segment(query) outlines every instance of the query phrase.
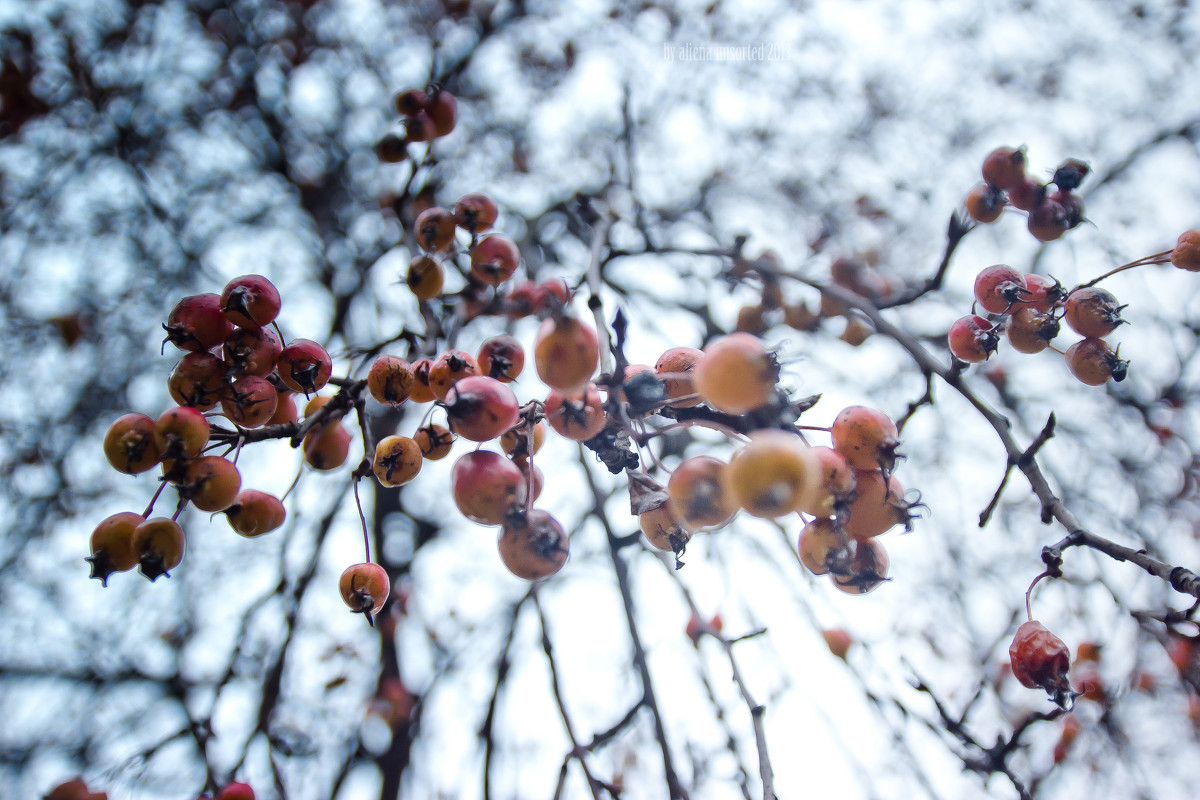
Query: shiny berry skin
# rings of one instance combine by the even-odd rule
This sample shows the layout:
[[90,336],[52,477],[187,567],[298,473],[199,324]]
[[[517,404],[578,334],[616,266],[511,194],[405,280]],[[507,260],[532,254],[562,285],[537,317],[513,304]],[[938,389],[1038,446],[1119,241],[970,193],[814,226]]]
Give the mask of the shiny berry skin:
[[1007,265],[997,264],[981,270],[976,277],[974,285],[974,294],[981,307],[990,313],[999,314],[1009,313],[1012,306],[1028,296],[1028,290],[1023,273]]
[[226,390],[221,403],[223,413],[231,421],[242,428],[254,428],[262,426],[273,417],[278,399],[278,394],[273,384],[265,378],[248,375],[234,381]]
[[1035,273],[1027,273],[1023,275],[1028,294],[1022,296],[1021,300],[1013,305],[1012,313],[1021,308],[1029,307],[1043,313],[1048,313],[1058,306],[1067,294],[1060,283],[1055,279]]
[[433,363],[431,359],[424,358],[413,362],[411,366],[413,371],[414,381],[409,398],[413,403],[421,403],[433,401],[437,398],[430,385],[430,373]]
[[339,579],[339,591],[343,600],[352,612],[366,614],[369,619],[381,611],[390,594],[390,580],[384,568],[372,562],[365,562],[352,565],[344,570]]
[[435,136],[439,137],[447,135],[455,128],[457,120],[457,102],[454,95],[442,88],[434,85],[429,93],[430,97],[430,102],[426,112],[432,122]]
[[1009,190],[1018,186],[1025,180],[1026,160],[1024,147],[1018,148],[1001,147],[994,150],[986,157],[983,163],[981,172],[985,182],[1002,190]]
[[686,459],[677,466],[669,479],[667,488],[672,511],[675,516],[686,529],[693,532],[717,529],[729,523],[739,510],[738,501],[727,492],[723,473],[729,468],[727,464],[711,456],[701,455]]
[[1006,204],[1003,192],[996,187],[983,183],[973,188],[966,198],[965,205],[968,214],[977,222],[986,224],[996,221],[1000,216]]
[[424,461],[420,447],[413,438],[394,435],[383,438],[377,443],[372,464],[373,471],[380,484],[385,487],[396,487],[404,485],[414,479],[419,472]]
[[221,296],[213,293],[183,297],[171,311],[163,327],[167,334],[166,339],[181,350],[193,352],[204,352],[220,344],[233,329],[233,324],[221,311]]
[[515,243],[506,237],[494,234],[478,240],[470,249],[471,274],[482,283],[492,286],[498,286],[511,278],[520,264],[520,253]]
[[91,564],[92,572],[90,577],[100,579],[103,585],[107,587],[107,580],[112,573],[130,570],[138,564],[138,556],[133,547],[133,531],[145,520],[140,514],[129,512],[121,512],[108,517],[97,525],[90,537],[90,555],[86,560]]
[[475,359],[471,354],[461,350],[451,349],[443,352],[432,362],[428,374],[428,386],[438,400],[445,400],[450,389],[456,382],[468,376],[481,374]]
[[511,382],[519,376],[523,369],[525,358],[524,350],[519,341],[507,334],[500,334],[485,340],[477,353],[476,360],[480,373],[506,383]]
[[829,574],[831,556],[837,553],[840,542],[837,523],[830,518],[816,518],[804,526],[798,540],[798,554],[802,564],[814,575]]
[[1048,347],[1052,339],[1058,335],[1060,327],[1058,318],[1051,314],[1040,312],[1031,307],[1023,307],[1015,312],[1009,319],[1005,331],[1007,339],[1013,348],[1019,352],[1030,354],[1041,352]]
[[772,357],[758,337],[742,332],[736,332],[713,340],[705,348],[693,371],[694,386],[701,397],[713,408],[731,414],[743,414],[766,404],[773,397],[778,369]]
[[454,436],[447,427],[439,424],[432,423],[419,428],[412,438],[417,444],[424,459],[431,461],[440,460],[450,453],[453,445]]
[[230,281],[223,290],[221,296],[221,310],[229,320],[239,327],[261,327],[269,324],[277,317],[281,306],[280,296],[275,286],[266,278],[260,275],[244,275]]
[[427,301],[439,296],[443,291],[445,274],[443,267],[433,258],[427,255],[418,255],[411,260],[405,278],[406,285],[418,300]]
[[286,510],[280,499],[268,493],[256,490],[245,489],[239,492],[234,502],[224,512],[231,527],[241,536],[251,538],[273,531],[281,527],[286,518]]
[[1111,379],[1120,383],[1127,376],[1128,361],[1122,360],[1104,340],[1096,338],[1086,338],[1070,346],[1065,354],[1068,367],[1073,375],[1083,383],[1094,386],[1101,385]]
[[1018,628],[1009,649],[1010,661],[1014,675],[1021,684],[1029,688],[1042,688],[1055,697],[1064,697],[1072,693],[1069,677],[1070,661],[1070,651],[1062,641],[1038,621],[1027,621]]
[[1034,178],[1027,177],[1019,185],[1008,190],[1008,201],[1013,207],[1023,211],[1029,212],[1039,204],[1046,195],[1046,186]]
[[813,459],[816,472],[816,484],[814,491],[800,501],[798,510],[817,517],[830,517],[853,496],[856,481],[855,473],[843,455],[829,447],[818,446],[809,448],[809,452]]
[[394,355],[380,355],[372,364],[367,377],[367,387],[372,397],[381,404],[397,406],[405,402],[411,394],[415,379],[410,365],[404,359]]
[[797,435],[780,430],[764,430],[753,433],[749,442],[734,454],[723,474],[723,480],[727,491],[747,513],[760,518],[775,518],[796,511],[801,504],[808,504],[818,490],[818,467],[815,457]]
[[329,471],[341,467],[347,460],[353,436],[340,422],[321,426],[304,436],[302,447],[306,463],[318,470]]
[[473,235],[490,229],[495,223],[498,216],[498,211],[495,203],[488,197],[482,194],[475,193],[462,196],[454,206],[453,213],[457,226]]
[[879,470],[856,471],[856,498],[846,507],[842,520],[845,532],[854,539],[864,541],[879,535],[899,524],[910,526],[910,505],[904,498],[904,488],[894,476],[888,476],[886,480]]
[[668,349],[659,358],[655,365],[655,372],[662,382],[671,406],[679,408],[696,406],[703,402],[695,390],[692,373],[704,352],[694,347],[679,346]]
[[433,207],[425,210],[417,218],[414,225],[414,230],[417,243],[422,250],[429,253],[447,250],[454,242],[456,226],[452,212],[440,207]]
[[187,462],[185,473],[178,487],[181,496],[190,501],[198,510],[210,512],[224,511],[235,501],[240,488],[241,478],[236,466],[230,461],[220,456],[200,456]]
[[326,350],[316,342],[306,339],[295,339],[282,349],[277,360],[277,370],[280,380],[291,390],[308,395],[313,394],[325,386],[332,374],[332,362]]
[[120,472],[132,475],[148,471],[157,465],[161,459],[161,452],[155,438],[155,420],[144,414],[130,413],[120,417],[111,424],[105,436],[103,448],[110,465]]
[[1200,272],[1200,230],[1187,230],[1179,236],[1175,247],[1172,251],[1170,259],[1172,264],[1176,267],[1187,271]]
[[595,384],[589,383],[582,394],[574,393],[570,396],[556,390],[551,391],[544,402],[544,411],[548,424],[558,433],[566,438],[578,441],[587,441],[601,432],[607,423],[603,402]]
[[1085,337],[1102,338],[1113,331],[1124,322],[1119,314],[1126,306],[1119,305],[1114,295],[1104,289],[1096,287],[1085,287],[1072,290],[1066,298],[1064,319],[1074,331]]
[[599,364],[599,343],[595,329],[571,316],[554,317],[550,316],[541,323],[536,334],[533,353],[535,367],[539,377],[550,388],[569,394],[578,392],[584,388]]
[[457,507],[464,516],[474,522],[485,525],[502,525],[512,511],[525,502],[527,492],[526,479],[520,468],[509,459],[497,453],[484,450],[478,450],[462,455],[454,464],[452,470],[452,493]]
[[179,405],[192,407],[200,411],[206,411],[216,407],[224,391],[228,366],[222,360],[208,352],[187,354],[177,363],[168,379],[168,390],[173,400]]
[[968,315],[955,321],[948,332],[948,346],[955,358],[968,363],[978,363],[984,361],[996,350],[999,340],[999,334],[995,327],[985,318],[975,315]]
[[425,91],[420,89],[410,89],[396,93],[393,100],[396,111],[400,114],[406,116],[413,116],[427,109],[430,101]]
[[152,582],[162,575],[169,575],[169,570],[173,569],[181,563],[184,554],[185,538],[182,529],[174,520],[159,517],[145,520],[134,529],[132,536],[132,547],[138,558],[140,572]]
[[501,559],[507,569],[519,578],[530,581],[542,580],[559,572],[567,560],[569,548],[569,541],[560,522],[547,512],[531,508],[526,513],[510,515],[505,521],[498,539],[498,547]]
[[275,332],[269,328],[248,327],[234,329],[225,340],[222,347],[222,358],[236,374],[266,377],[275,369],[276,361],[281,351],[282,346]]
[[865,406],[849,406],[839,413],[831,427],[832,448],[842,455],[850,466],[858,470],[883,469],[890,470],[894,468],[896,459],[896,449],[899,445],[897,428],[894,422],[883,412]]
[[450,428],[455,434],[470,441],[485,442],[499,437],[516,425],[520,418],[519,404],[513,391],[505,384],[496,379],[482,375],[469,375],[454,383],[448,390],[444,401]]
[[876,539],[857,542],[855,553],[850,560],[847,574],[832,573],[831,577],[835,587],[842,592],[855,595],[869,593],[887,580],[890,560],[885,549]]

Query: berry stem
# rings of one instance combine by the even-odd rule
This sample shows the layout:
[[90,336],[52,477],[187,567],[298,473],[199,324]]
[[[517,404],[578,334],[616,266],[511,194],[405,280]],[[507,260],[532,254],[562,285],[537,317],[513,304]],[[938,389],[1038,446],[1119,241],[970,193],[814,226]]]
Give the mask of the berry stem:
[[[364,539],[365,561],[371,563],[371,553],[369,536],[367,522],[364,514],[358,489],[359,480],[357,479],[352,482],[354,496],[363,531]],[[370,618],[368,614],[368,622],[370,622]]]
[[1038,583],[1044,578],[1050,575],[1050,571],[1044,571],[1033,579],[1025,594],[1025,605],[1028,621],[1032,621],[1031,606],[1031,594]]
[[156,503],[166,486],[166,480],[160,482],[156,491],[150,500],[148,505],[141,515],[144,519],[148,519],[153,510]]
[[1167,263],[1170,259],[1173,250],[1168,250],[1153,254],[1117,267],[1103,274],[1089,282],[1076,287],[1076,289],[1087,288],[1093,286],[1103,280],[1123,271],[1146,265],[1159,264]]

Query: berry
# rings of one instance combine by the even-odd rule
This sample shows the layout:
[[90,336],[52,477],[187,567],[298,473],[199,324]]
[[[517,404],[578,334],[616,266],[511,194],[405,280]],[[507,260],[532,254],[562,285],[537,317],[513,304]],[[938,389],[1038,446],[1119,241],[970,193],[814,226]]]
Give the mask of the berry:
[[435,259],[427,255],[418,255],[411,260],[405,278],[406,285],[418,300],[427,301],[439,296],[442,292],[444,284],[444,269]]
[[[1062,202],[1064,198],[1061,193],[1056,192],[1041,199],[1038,203],[1029,213],[1027,224],[1028,229],[1032,235],[1040,241],[1047,242],[1060,238],[1072,225],[1073,212]],[[1082,217],[1082,207],[1078,206],[1080,220]]]
[[640,528],[649,541],[655,548],[681,555],[692,534],[682,527],[681,523],[674,513],[669,502],[664,502],[660,505],[638,514]]
[[1041,312],[1032,307],[1019,308],[1010,318],[1006,330],[1006,335],[1013,348],[1019,352],[1030,354],[1044,351],[1058,334],[1060,329],[1058,318],[1051,314]]
[[502,525],[511,511],[525,502],[527,490],[526,479],[517,465],[500,454],[483,449],[463,454],[453,465],[451,478],[453,498],[460,512],[469,519],[482,525]]
[[490,229],[494,224],[498,216],[498,211],[495,203],[489,198],[482,194],[469,194],[464,196],[454,205],[453,214],[456,224],[473,236],[478,233]]
[[94,530],[90,539],[90,555],[86,560],[91,564],[92,572],[90,577],[100,579],[103,585],[107,587],[107,580],[112,573],[129,570],[138,564],[138,556],[133,547],[133,531],[145,520],[141,515],[131,512],[121,512],[112,515],[100,522]]
[[408,437],[393,435],[381,439],[376,446],[372,467],[375,475],[383,487],[397,487],[409,483],[420,471],[423,461],[421,449],[415,440]]
[[513,391],[505,384],[496,379],[482,375],[469,375],[454,383],[449,389],[445,398],[445,407],[450,428],[455,434],[470,441],[485,442],[499,437],[515,425],[520,418],[519,404]]
[[440,137],[449,134],[456,127],[457,117],[457,103],[454,95],[435,84],[430,87],[430,102],[427,112],[432,122],[435,136]]
[[1027,621],[1018,628],[1009,649],[1010,661],[1013,673],[1020,683],[1029,688],[1043,688],[1061,705],[1073,692],[1069,679],[1070,653],[1064,642],[1037,621]]
[[143,414],[131,413],[120,417],[111,424],[105,436],[103,447],[106,457],[111,465],[120,472],[133,475],[148,471],[157,465],[161,459],[161,452],[155,437],[155,420]]
[[1066,292],[1057,280],[1034,273],[1027,273],[1023,275],[1028,294],[1024,295],[1020,301],[1014,304],[1012,314],[1017,308],[1030,307],[1042,313],[1048,313],[1061,303],[1066,296]]
[[728,494],[723,474],[728,468],[727,464],[711,456],[702,455],[692,457],[680,463],[670,477],[667,488],[672,511],[686,529],[692,532],[717,529],[729,523],[738,512],[738,501]]
[[506,237],[493,234],[479,240],[470,248],[471,274],[482,283],[492,286],[498,286],[512,277],[520,263],[520,254],[516,244]]
[[247,489],[240,491],[234,502],[224,512],[231,527],[240,535],[251,538],[273,531],[281,527],[286,518],[286,510],[280,499],[270,494],[256,490]]
[[1072,329],[1084,337],[1099,338],[1106,336],[1124,322],[1119,313],[1126,307],[1118,304],[1116,298],[1109,291],[1096,287],[1084,287],[1073,290],[1068,294],[1065,304],[1065,320]]
[[171,311],[163,327],[166,332],[166,340],[182,350],[196,352],[204,352],[220,344],[233,329],[233,324],[221,311],[222,303],[221,296],[213,293],[183,297]]
[[878,470],[858,471],[855,476],[857,497],[847,507],[839,518],[847,535],[861,542],[882,534],[899,523],[905,525],[906,529],[910,526],[912,505],[905,500],[903,487],[894,476],[886,476]]
[[440,460],[450,453],[454,440],[454,436],[446,426],[432,423],[424,426],[417,430],[413,437],[419,448],[424,459],[432,461]]
[[474,357],[465,351],[454,349],[450,349],[440,354],[431,364],[428,374],[428,386],[438,400],[445,400],[452,385],[463,378],[473,375],[480,375],[479,369]]
[[984,361],[996,350],[999,340],[999,334],[995,327],[985,318],[975,315],[968,315],[955,321],[952,325],[947,336],[949,348],[954,357],[967,363],[978,363]]
[[1178,237],[1177,243],[1171,254],[1170,260],[1175,267],[1189,271],[1196,272],[1200,271],[1200,230],[1187,230]]
[[452,212],[440,207],[433,207],[425,210],[417,218],[414,225],[414,231],[417,243],[422,250],[429,253],[448,250],[454,242],[456,226]]
[[670,348],[661,355],[655,365],[655,372],[662,382],[671,406],[678,408],[698,406],[702,401],[695,389],[692,374],[704,352],[696,348],[682,346]]
[[277,369],[280,380],[291,390],[308,395],[313,394],[325,386],[332,374],[332,362],[326,350],[316,342],[306,339],[295,339],[282,349],[277,360]]
[[1025,151],[1023,147],[1019,148],[1000,147],[992,151],[985,159],[982,166],[982,176],[985,182],[1002,190],[1012,189],[1020,185],[1025,179],[1026,162]]
[[801,562],[813,575],[824,575],[830,571],[831,562],[839,551],[841,541],[837,522],[828,518],[817,518],[806,524],[802,530],[798,542],[798,554]]
[[793,512],[802,504],[808,504],[817,491],[818,469],[816,459],[797,435],[780,430],[765,430],[752,433],[750,442],[734,454],[722,476],[726,489],[749,514],[763,518],[774,518]]
[[1012,306],[1028,296],[1029,292],[1023,274],[1010,266],[998,264],[982,269],[976,277],[974,284],[974,294],[977,301],[986,311],[996,314],[1007,314]]
[[850,634],[842,629],[826,629],[821,632],[824,640],[831,653],[836,657],[844,661],[846,660],[848,651],[854,641]]
[[1101,385],[1111,379],[1120,383],[1127,375],[1128,361],[1122,360],[1104,340],[1096,338],[1085,338],[1068,348],[1065,355],[1068,367],[1075,378],[1088,385]]
[[405,116],[414,116],[428,108],[430,100],[426,92],[420,89],[409,89],[396,94],[394,98],[394,105],[398,113]]
[[[529,448],[529,428],[527,423],[517,426],[504,433],[499,442],[504,453],[511,456],[521,456],[530,455]],[[547,426],[545,420],[540,420],[533,426],[532,449],[532,454],[536,454],[541,448],[545,440]]]
[[168,380],[168,390],[173,400],[179,405],[192,407],[200,411],[206,411],[215,407],[222,396],[226,382],[227,366],[222,360],[208,352],[187,353],[175,366]]
[[397,406],[405,402],[411,393],[415,379],[410,365],[402,358],[392,355],[380,355],[372,364],[367,377],[367,387],[373,398],[381,404]]
[[347,461],[352,435],[341,423],[331,423],[309,432],[304,438],[302,445],[305,461],[316,470],[329,471],[340,467]]
[[552,390],[544,402],[544,411],[548,424],[558,433],[566,438],[578,441],[587,441],[601,432],[607,424],[603,401],[595,384],[589,383],[583,393],[570,397],[557,390]]
[[282,346],[275,332],[269,328],[247,327],[234,329],[226,338],[222,347],[222,355],[225,362],[238,374],[266,377],[274,370]]
[[736,332],[711,341],[705,348],[693,371],[696,390],[709,405],[718,410],[732,414],[742,414],[765,405],[773,395],[779,368],[759,338],[747,333]]
[[856,550],[850,561],[847,573],[832,572],[831,577],[836,588],[847,594],[864,594],[872,591],[888,579],[889,559],[885,549],[876,539],[857,543]]
[[163,575],[169,576],[169,570],[173,569],[181,563],[185,545],[185,538],[181,527],[174,520],[162,517],[145,520],[134,529],[132,536],[132,546],[138,560],[140,572],[152,581]]
[[1018,185],[1008,190],[1008,202],[1017,209],[1028,212],[1035,208],[1046,195],[1046,186],[1034,178],[1027,177]]
[[239,327],[259,327],[267,325],[273,321],[279,313],[281,305],[280,295],[274,285],[265,277],[258,275],[244,275],[230,281],[224,288],[221,295],[221,310],[229,320]]
[[863,406],[851,406],[842,410],[835,419],[831,428],[832,448],[842,455],[850,466],[859,470],[882,469],[889,471],[894,468],[897,457],[896,449],[899,445],[897,429],[894,422],[883,412]]
[[184,473],[178,487],[181,497],[190,501],[198,510],[210,512],[225,511],[236,499],[240,488],[241,480],[236,464],[220,456],[201,456],[188,462]]
[[370,562],[365,562],[352,565],[344,570],[339,579],[339,590],[343,600],[352,612],[365,614],[369,620],[381,611],[390,593],[390,580],[386,571],[380,565]]
[[404,120],[405,140],[410,143],[428,142],[435,137],[435,128],[433,122],[425,111],[422,111]]
[[385,163],[399,163],[407,160],[407,143],[404,138],[390,132],[380,139],[375,145],[374,150],[378,158]]
[[830,517],[853,497],[856,480],[854,470],[850,467],[844,456],[832,448],[819,446],[809,448],[809,452],[814,461],[816,484],[813,491],[801,499],[797,510],[819,517]]
[[1051,180],[1062,192],[1070,192],[1079,186],[1090,171],[1089,164],[1078,159],[1069,158],[1057,167]]
[[433,401],[436,397],[430,385],[430,373],[433,363],[431,359],[425,358],[411,363],[414,381],[409,398],[413,403],[421,403]]
[[560,523],[549,513],[536,509],[531,509],[525,513],[510,515],[504,524],[498,539],[499,554],[506,568],[516,576],[529,581],[541,580],[556,574],[564,565],[568,555],[569,541]]
[[971,218],[980,223],[991,223],[998,219],[1005,207],[1005,198],[1003,192],[996,187],[983,183],[973,188],[967,196],[965,202],[966,209]]
[[590,326],[571,316],[550,317],[542,321],[535,337],[534,350],[534,364],[539,377],[548,387],[568,394],[578,392],[585,387],[599,363],[599,345],[596,333]]
[[484,341],[477,354],[476,361],[481,374],[491,377],[506,383],[511,382],[519,376],[523,369],[525,358],[523,347],[515,338],[506,334],[500,334]]
[[267,423],[269,425],[286,424],[298,421],[298,415],[294,397],[296,396],[289,390],[283,389],[277,391],[277,400],[275,412]]
[[278,394],[273,384],[265,378],[248,375],[234,381],[226,390],[225,395],[221,402],[222,410],[226,417],[237,425],[244,428],[257,428],[268,422],[274,414],[278,398]]

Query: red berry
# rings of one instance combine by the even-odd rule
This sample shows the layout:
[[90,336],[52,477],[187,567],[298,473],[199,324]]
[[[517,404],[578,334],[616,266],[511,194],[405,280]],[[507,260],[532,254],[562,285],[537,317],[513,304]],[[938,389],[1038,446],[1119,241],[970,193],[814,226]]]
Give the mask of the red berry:
[[835,571],[831,572],[831,577],[836,588],[847,594],[864,594],[872,591],[888,579],[889,560],[886,550],[876,539],[858,542],[854,553],[845,572]]
[[603,401],[595,384],[589,383],[582,394],[567,395],[557,390],[552,390],[544,402],[544,411],[548,425],[565,438],[579,441],[587,441],[601,432],[607,424]]
[[386,163],[399,163],[407,160],[407,139],[390,132],[380,139],[374,147],[375,153],[380,160]]
[[178,486],[181,497],[191,501],[198,510],[210,512],[225,511],[236,499],[240,488],[241,478],[236,465],[222,456],[200,456],[187,462],[186,471]]
[[1001,147],[994,150],[985,158],[982,167],[982,176],[985,182],[1002,190],[1012,189],[1020,185],[1025,179],[1026,160],[1024,147],[1018,148]]
[[412,369],[408,362],[398,356],[390,355],[381,355],[373,362],[368,374],[367,383],[369,392],[376,401],[386,405],[398,406],[406,401],[411,393],[415,380]]
[[832,448],[842,455],[850,466],[858,470],[883,469],[890,470],[894,468],[897,456],[896,449],[899,445],[897,428],[894,422],[883,412],[865,406],[851,406],[842,410],[835,419],[831,428]]
[[427,255],[418,255],[412,259],[409,265],[405,280],[407,285],[417,299],[424,301],[430,300],[440,295],[444,286],[444,269],[436,260]]
[[1078,159],[1069,158],[1057,167],[1051,180],[1061,191],[1066,192],[1072,191],[1079,186],[1090,171],[1089,164]]
[[1096,287],[1084,287],[1073,290],[1068,294],[1065,304],[1065,320],[1072,329],[1084,337],[1101,338],[1109,334],[1124,322],[1119,315],[1125,306],[1119,305],[1115,297],[1109,291]]
[[440,137],[448,134],[456,127],[457,117],[457,102],[455,96],[437,85],[432,85],[430,93],[430,104],[427,110],[429,117],[432,121],[435,136]]
[[948,334],[948,344],[953,355],[962,361],[973,363],[985,361],[997,348],[999,337],[998,331],[988,320],[976,315],[969,315],[956,320],[952,325]]
[[302,447],[306,463],[318,470],[327,471],[339,468],[346,462],[353,436],[340,422],[321,426],[305,435]]
[[729,465],[711,456],[701,455],[683,460],[672,474],[668,482],[667,489],[672,512],[686,530],[693,532],[720,528],[731,521],[739,509],[738,500],[729,494],[723,475]]
[[450,429],[457,435],[474,442],[485,442],[499,437],[515,425],[520,418],[519,404],[514,393],[508,386],[496,379],[482,375],[469,375],[454,383],[447,392],[444,402]]
[[540,379],[549,387],[567,393],[573,393],[583,389],[595,371],[599,361],[599,344],[596,333],[592,327],[571,316],[551,317],[543,320],[536,334],[534,348],[534,363]]
[[569,540],[558,520],[548,513],[537,509],[531,509],[524,513],[510,515],[505,521],[498,539],[498,548],[502,561],[508,570],[518,577],[530,581],[541,580],[557,573],[565,563],[569,548]]
[[1017,303],[1026,298],[1029,294],[1024,275],[1017,270],[1007,265],[997,264],[981,270],[976,277],[974,285],[975,298],[986,311],[996,314],[1006,314]]
[[274,414],[278,398],[278,394],[273,384],[265,378],[248,375],[234,381],[227,389],[221,402],[222,410],[226,417],[237,425],[244,428],[255,428],[266,424]]
[[670,348],[661,355],[655,365],[655,372],[662,382],[671,406],[681,408],[699,405],[702,401],[695,389],[692,372],[704,352],[696,348],[682,346]]
[[798,554],[802,564],[814,575],[828,574],[832,563],[836,561],[839,553],[847,553],[839,546],[845,534],[839,535],[840,526],[831,518],[816,518],[804,526],[798,540]]
[[168,380],[168,390],[173,400],[180,405],[192,407],[200,411],[206,411],[215,407],[224,392],[228,370],[228,365],[217,357],[207,352],[187,353],[175,366]]
[[370,562],[351,565],[341,575],[339,581],[339,589],[342,599],[353,612],[366,614],[369,619],[381,611],[390,593],[390,580],[386,571],[380,565]]
[[1014,675],[1021,684],[1029,688],[1041,687],[1054,697],[1057,702],[1063,702],[1073,691],[1069,680],[1070,654],[1066,645],[1039,622],[1027,621],[1018,628],[1009,649],[1010,661]]
[[461,350],[451,349],[443,352],[432,362],[428,372],[428,385],[435,397],[439,400],[445,400],[452,385],[467,376],[481,374],[473,355]]
[[282,349],[277,359],[277,370],[280,380],[291,390],[308,395],[313,394],[325,386],[332,374],[332,362],[326,350],[316,342],[306,339],[295,339]]
[[138,565],[138,555],[133,547],[133,531],[145,520],[141,515],[131,512],[121,512],[110,516],[99,523],[92,533],[90,540],[90,555],[86,560],[91,564],[92,572],[90,577],[100,579],[103,585],[107,586],[107,580],[112,573],[129,570]]
[[500,334],[484,341],[476,357],[477,364],[481,373],[506,383],[511,382],[519,376],[523,369],[525,358],[523,347],[515,338],[506,334]]
[[903,487],[895,477],[890,475],[886,477],[878,470],[861,470],[856,472],[856,497],[846,508],[844,514],[838,514],[847,535],[862,542],[886,532],[896,525],[904,525],[906,529],[910,528],[912,517],[912,505],[905,500]]
[[967,196],[965,202],[966,209],[971,218],[980,223],[991,223],[999,218],[1005,206],[1005,198],[1003,192],[996,187],[983,183],[973,188]]
[[520,254],[516,244],[506,237],[494,234],[478,240],[470,249],[471,274],[482,283],[492,286],[498,286],[512,277],[520,263]]
[[185,538],[181,527],[174,520],[159,517],[145,520],[134,529],[132,536],[132,547],[138,559],[140,572],[152,581],[163,575],[169,576],[169,571],[181,563],[185,545]]
[[180,349],[193,352],[204,352],[220,344],[233,329],[233,324],[221,311],[222,301],[220,295],[210,293],[184,297],[179,301],[169,315],[167,321],[163,326],[167,334],[166,339]]
[[418,89],[409,89],[396,94],[394,98],[394,104],[398,113],[405,116],[413,116],[425,110],[429,104],[429,98],[425,91]]
[[120,472],[133,475],[148,471],[157,465],[161,459],[161,452],[155,437],[155,420],[143,414],[131,413],[120,417],[111,424],[106,434],[103,446],[105,454],[110,464]]
[[1200,271],[1200,230],[1187,230],[1178,237],[1177,243],[1171,254],[1171,263],[1176,267],[1184,270],[1196,272]]
[[421,249],[426,252],[435,252],[447,250],[453,244],[456,227],[454,217],[448,210],[438,207],[432,207],[424,211],[418,216],[414,225],[416,240]]
[[240,491],[234,502],[224,512],[231,527],[239,534],[248,538],[255,537],[278,529],[286,519],[286,510],[280,499],[270,494],[256,490],[247,489]]
[[269,328],[255,327],[244,327],[233,330],[223,343],[222,354],[225,361],[237,374],[267,377],[275,368],[277,359],[281,351],[282,346],[275,332]]
[[511,461],[498,453],[484,450],[477,450],[463,455],[454,464],[452,470],[452,492],[457,508],[469,519],[482,525],[501,525],[512,511],[525,502],[527,492],[526,479],[519,467]]
[[754,432],[749,442],[734,454],[722,476],[725,489],[747,513],[760,518],[775,518],[788,514],[809,503],[818,490],[818,466],[815,457],[797,435],[774,429]]
[[1085,338],[1068,348],[1065,355],[1068,367],[1075,378],[1088,385],[1102,385],[1110,379],[1120,382],[1127,376],[1128,361],[1120,359],[1118,355],[1104,340],[1096,338]]
[[419,448],[424,459],[432,461],[440,460],[450,453],[453,445],[454,436],[447,427],[439,424],[431,423],[417,430],[413,437]]
[[498,211],[495,202],[483,194],[469,194],[462,197],[455,205],[453,212],[456,224],[472,235],[488,230],[493,226],[498,216]]
[[1066,292],[1058,281],[1052,278],[1034,273],[1027,273],[1023,276],[1028,294],[1023,296],[1020,301],[1014,304],[1014,310],[1019,307],[1031,307],[1042,313],[1048,313],[1061,303],[1066,296]]
[[1058,335],[1060,327],[1058,319],[1053,314],[1041,312],[1031,307],[1023,307],[1015,312],[1009,319],[1006,331],[1007,338],[1016,351],[1029,354],[1041,352],[1048,347],[1052,339]]
[[281,307],[281,299],[276,287],[266,278],[260,275],[244,275],[230,281],[225,287],[221,295],[221,309],[227,318],[240,327],[259,327],[267,325],[275,319]]
[[1014,207],[1023,211],[1029,212],[1041,202],[1046,193],[1046,186],[1034,178],[1026,178],[1018,185],[1008,190],[1008,202]]

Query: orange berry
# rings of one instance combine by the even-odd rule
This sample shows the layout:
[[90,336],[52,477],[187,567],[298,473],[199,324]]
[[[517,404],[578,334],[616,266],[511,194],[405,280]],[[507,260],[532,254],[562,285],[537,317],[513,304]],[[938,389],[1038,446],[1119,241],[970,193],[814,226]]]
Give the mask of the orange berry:
[[107,580],[112,573],[129,570],[138,565],[138,556],[133,546],[133,534],[138,525],[145,521],[141,515],[131,512],[121,512],[112,515],[100,522],[94,530],[90,539],[90,555],[86,560],[91,564],[92,572],[90,577],[101,579],[102,585],[107,586]]
[[339,589],[342,599],[353,612],[366,614],[369,619],[380,612],[387,600],[390,593],[390,580],[386,571],[380,565],[370,562],[364,562],[347,567],[339,578]]
[[797,435],[780,430],[762,430],[751,434],[751,441],[735,453],[722,476],[727,490],[750,515],[765,518],[775,518],[796,511],[801,504],[809,504],[818,490],[819,468],[815,457]]
[[595,371],[599,362],[599,344],[596,333],[590,326],[572,316],[552,317],[543,320],[536,334],[534,348],[534,362],[539,378],[549,387],[569,394],[583,389]]
[[742,414],[765,405],[773,396],[778,370],[771,356],[759,338],[747,333],[737,332],[712,340],[705,348],[693,371],[696,390],[707,403],[718,410],[732,414]]
[[560,523],[549,513],[536,509],[531,509],[525,513],[508,516],[498,538],[498,547],[501,559],[507,569],[519,578],[530,581],[541,580],[556,574],[564,565],[568,555],[569,541]]
[[130,413],[120,417],[111,424],[105,436],[103,448],[109,463],[120,472],[127,474],[138,474],[149,470],[156,466],[161,459],[161,453],[155,437],[155,420],[144,414]]

